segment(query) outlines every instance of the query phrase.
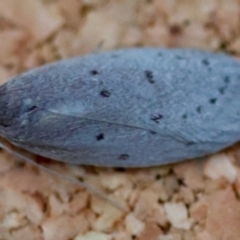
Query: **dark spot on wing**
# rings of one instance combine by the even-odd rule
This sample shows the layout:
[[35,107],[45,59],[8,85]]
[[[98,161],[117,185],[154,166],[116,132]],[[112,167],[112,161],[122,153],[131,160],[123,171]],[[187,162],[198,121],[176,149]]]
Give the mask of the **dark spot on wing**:
[[1,127],[2,126],[6,128],[12,125],[9,123],[10,124],[5,123],[1,123]]
[[230,81],[230,77],[229,76],[225,76],[224,78],[224,82],[227,83],[231,82]]
[[203,106],[198,106],[196,109],[197,112],[200,113],[201,113],[202,107]]
[[187,119],[187,114],[183,114],[182,117],[183,119]]
[[129,157],[129,155],[127,154],[122,154],[119,156],[119,160],[127,160]]
[[220,94],[224,94],[226,89],[226,87],[221,87],[218,89]]
[[204,59],[203,58],[202,63],[207,66],[209,65],[209,63],[208,59]]
[[151,118],[150,119],[155,122],[157,123],[161,122],[159,121],[164,117],[160,114],[155,115],[151,116]]
[[111,93],[107,90],[102,90],[100,93],[101,96],[104,97],[110,97]]
[[153,131],[148,131],[153,135],[157,134],[157,132]]
[[96,75],[100,73],[96,70],[92,70],[89,72],[93,75]]
[[153,84],[155,82],[154,79],[152,71],[148,70],[147,70],[143,73],[145,73],[145,77],[146,77],[149,83]]
[[176,59],[179,60],[183,60],[184,59],[183,56],[177,55],[176,54]]
[[209,103],[214,104],[216,103],[217,99],[215,98],[211,98],[210,100],[209,98]]
[[37,106],[33,105],[34,106],[30,106],[27,108],[28,112],[31,112],[37,108]]
[[100,134],[96,136],[97,141],[103,140],[104,139],[104,135],[105,134],[101,133]]

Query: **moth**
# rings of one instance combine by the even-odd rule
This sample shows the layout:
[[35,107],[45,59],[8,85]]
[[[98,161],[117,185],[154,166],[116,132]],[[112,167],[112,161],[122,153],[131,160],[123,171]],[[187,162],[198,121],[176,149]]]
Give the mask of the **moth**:
[[67,163],[108,167],[146,167],[165,164],[203,156],[219,151],[239,141],[240,137],[240,65],[238,61],[224,54],[212,53],[190,49],[133,48],[99,53],[94,53],[74,58],[57,61],[21,74],[8,81],[0,87],[0,136],[4,138],[17,147],[42,156]]

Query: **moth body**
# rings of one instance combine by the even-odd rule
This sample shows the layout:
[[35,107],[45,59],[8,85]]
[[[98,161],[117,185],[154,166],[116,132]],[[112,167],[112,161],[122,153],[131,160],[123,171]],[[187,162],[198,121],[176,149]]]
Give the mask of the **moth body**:
[[0,135],[19,147],[34,153],[57,160],[70,163],[110,167],[145,167],[170,163],[192,158],[199,157],[218,151],[231,145],[240,140],[240,64],[234,59],[223,54],[218,54],[186,49],[133,48],[100,53],[95,53],[75,58],[63,60],[34,69],[15,77],[0,87]]

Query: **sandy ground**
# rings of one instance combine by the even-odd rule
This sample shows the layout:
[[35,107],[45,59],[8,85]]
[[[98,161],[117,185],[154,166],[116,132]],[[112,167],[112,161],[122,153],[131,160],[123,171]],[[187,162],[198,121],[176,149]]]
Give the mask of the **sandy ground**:
[[[240,240],[240,146],[235,147],[200,160],[194,160],[168,166],[145,169],[118,170],[89,167],[71,166],[51,161],[39,161],[44,166],[66,175],[81,179],[128,209],[125,213],[72,183],[23,162],[6,152],[0,151],[0,240],[15,240],[131,240]],[[4,83],[11,77],[34,67],[63,58],[85,54],[93,51],[99,44],[103,43],[101,50],[106,50],[136,46],[188,47],[213,51],[223,51],[235,57],[240,57],[240,0],[85,0],[0,0],[0,84]]]

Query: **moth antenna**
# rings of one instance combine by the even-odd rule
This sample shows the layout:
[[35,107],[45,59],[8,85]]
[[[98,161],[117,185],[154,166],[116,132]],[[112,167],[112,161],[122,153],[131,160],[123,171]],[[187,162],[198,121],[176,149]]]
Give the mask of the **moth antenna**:
[[55,171],[41,165],[37,163],[32,159],[31,154],[24,150],[17,148],[19,147],[13,146],[0,136],[0,147],[17,157],[23,160],[50,174],[52,174],[60,178],[62,178],[83,188],[90,192],[92,194],[105,201],[120,210],[125,212],[129,211],[124,207],[108,197],[104,195],[104,194],[85,183],[72,177],[61,174]]

